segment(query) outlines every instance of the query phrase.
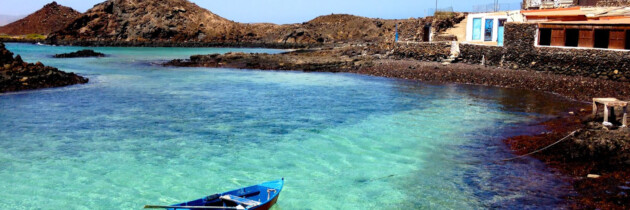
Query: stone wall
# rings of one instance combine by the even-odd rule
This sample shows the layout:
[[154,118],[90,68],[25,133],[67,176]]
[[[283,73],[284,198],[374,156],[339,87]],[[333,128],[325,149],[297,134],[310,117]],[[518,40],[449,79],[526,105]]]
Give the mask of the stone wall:
[[451,52],[451,42],[399,42],[395,44],[395,45],[391,55],[392,56],[399,59],[404,58],[410,58],[418,60],[427,61],[440,61],[449,57]]
[[618,81],[630,81],[630,51],[611,50],[599,49],[578,49],[551,47],[535,47],[536,25],[532,24],[508,23],[505,27],[505,47],[488,46],[467,44],[460,44],[460,58],[465,62],[474,64],[478,64],[483,62],[487,65],[508,67],[515,69],[528,69],[551,72],[558,74],[580,76],[613,80]]
[[487,65],[500,66],[502,65],[502,62],[505,58],[505,48],[497,46],[492,46],[473,44],[460,44],[460,59],[464,62],[474,64],[479,64],[483,63]]
[[630,6],[630,0],[601,0],[597,2],[597,6],[602,7],[607,7],[626,6]]

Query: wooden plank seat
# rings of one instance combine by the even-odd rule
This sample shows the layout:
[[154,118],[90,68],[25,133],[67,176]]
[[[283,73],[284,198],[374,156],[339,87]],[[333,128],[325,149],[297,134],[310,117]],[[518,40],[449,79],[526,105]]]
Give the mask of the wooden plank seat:
[[593,98],[593,118],[597,117],[598,109],[598,104],[602,104],[604,107],[604,122],[603,122],[605,126],[609,126],[613,125],[609,122],[609,117],[611,114],[613,118],[617,116],[614,115],[614,108],[617,107],[622,108],[623,112],[622,127],[627,127],[627,116],[628,102],[619,100],[620,99],[612,98]]
[[233,202],[235,203],[244,205],[248,207],[249,208],[260,205],[260,202],[232,195],[224,195],[220,197],[220,199]]

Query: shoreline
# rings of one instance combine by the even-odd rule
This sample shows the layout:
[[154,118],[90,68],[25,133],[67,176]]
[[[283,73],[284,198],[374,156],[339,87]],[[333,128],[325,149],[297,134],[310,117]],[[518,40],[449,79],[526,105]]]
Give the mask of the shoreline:
[[528,70],[516,70],[505,68],[464,63],[455,63],[446,65],[432,61],[422,61],[406,59],[386,58],[376,58],[368,56],[353,57],[344,55],[345,52],[331,52],[321,51],[297,51],[278,54],[242,53],[229,53],[222,55],[217,54],[207,55],[194,55],[185,60],[177,59],[164,63],[163,66],[186,67],[203,67],[272,70],[292,70],[310,72],[354,73],[381,77],[405,79],[428,82],[463,84],[469,84],[540,91],[557,95],[581,102],[590,103],[593,97],[616,97],[623,100],[630,98],[630,83],[577,76],[560,75],[547,72]]

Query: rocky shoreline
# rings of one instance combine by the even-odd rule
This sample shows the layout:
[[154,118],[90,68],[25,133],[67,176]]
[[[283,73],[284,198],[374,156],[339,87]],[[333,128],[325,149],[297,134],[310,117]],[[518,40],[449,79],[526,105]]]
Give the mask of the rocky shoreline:
[[[630,96],[629,83],[576,76],[570,76],[530,70],[516,70],[505,68],[488,67],[477,64],[458,63],[446,65],[438,63],[406,59],[384,50],[378,53],[367,53],[352,47],[318,50],[306,50],[275,54],[258,54],[236,53],[205,55],[196,55],[184,60],[175,60],[165,63],[166,66],[192,67],[216,67],[270,70],[300,70],[308,72],[345,72],[384,77],[443,83],[469,84],[531,90],[551,93],[575,100],[577,104],[585,104],[594,97],[614,97],[627,100]],[[603,128],[599,119],[589,118],[590,109],[586,106],[580,110],[571,110],[573,115],[562,116],[541,124],[547,128],[549,132],[533,136],[521,136],[507,139],[506,143],[519,155],[540,149],[562,138],[575,130],[581,130],[573,137],[561,144],[534,156],[570,178],[573,186],[580,196],[567,198],[577,203],[572,208],[626,208],[630,206],[630,172],[624,169],[630,166],[630,134],[628,130],[613,128]],[[601,174],[601,179],[587,179],[586,176],[591,173]]]
[[12,53],[6,49],[4,44],[0,42],[0,93],[46,88],[67,86],[70,85],[87,83],[88,79],[72,73],[63,72],[56,68],[45,66],[39,62],[35,64],[24,62],[19,55],[13,57],[13,53]]
[[401,59],[396,53],[386,54],[378,54],[362,52],[354,47],[344,47],[319,50],[302,50],[278,54],[258,54],[236,53],[205,55],[196,55],[184,60],[178,59],[162,64],[166,66],[191,67],[218,67],[248,69],[275,70],[300,70],[310,72],[340,72],[355,73],[376,76],[432,82],[481,85],[520,89],[533,90],[556,94],[575,100],[586,102],[590,101],[593,97],[616,97],[622,99],[630,99],[630,89],[628,89],[628,83],[576,76],[559,75],[545,72],[526,70],[517,70],[460,63],[445,65],[435,62],[428,62],[409,59]]
[[[286,43],[264,42],[183,42],[161,41],[101,41],[59,40],[53,40],[49,39],[49,40],[40,41],[46,44],[51,45],[76,46],[93,47],[222,47],[245,48],[261,48],[284,49],[296,49],[320,47],[324,44],[311,43],[313,44],[295,43]],[[38,41],[32,40],[17,40],[14,42],[20,42],[35,43]]]

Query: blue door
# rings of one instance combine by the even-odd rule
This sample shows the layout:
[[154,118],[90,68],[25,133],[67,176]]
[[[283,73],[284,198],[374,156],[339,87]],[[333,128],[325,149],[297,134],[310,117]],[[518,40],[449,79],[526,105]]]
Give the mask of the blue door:
[[473,24],[472,39],[475,40],[481,40],[481,32],[482,30],[481,25],[482,21],[481,18],[474,18],[473,20]]
[[505,19],[501,19],[500,21],[499,19],[498,35],[497,33],[498,39],[497,38],[498,46],[503,46],[504,44],[504,26],[506,21]]

